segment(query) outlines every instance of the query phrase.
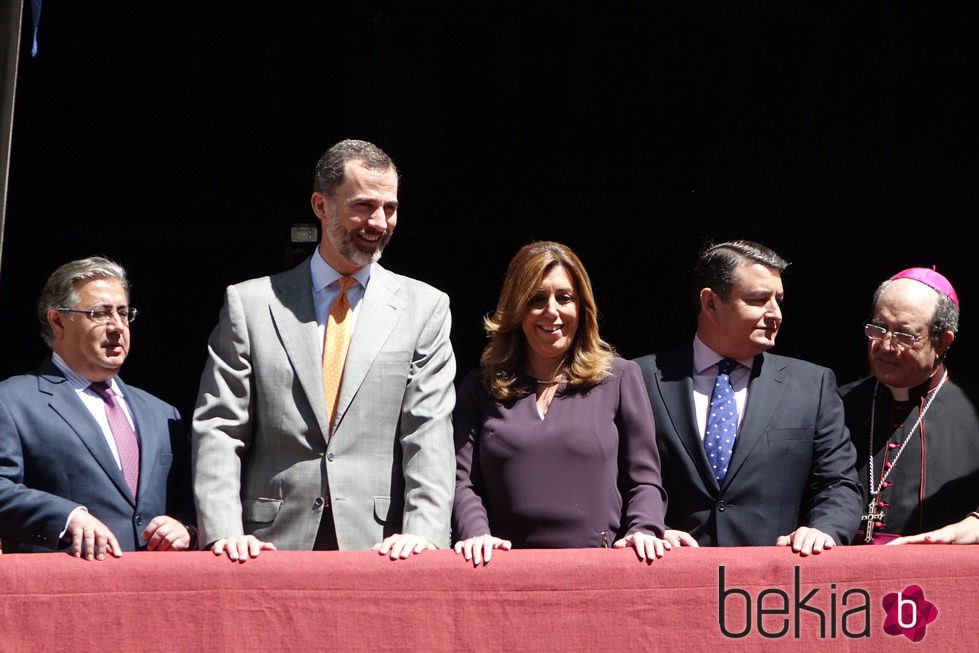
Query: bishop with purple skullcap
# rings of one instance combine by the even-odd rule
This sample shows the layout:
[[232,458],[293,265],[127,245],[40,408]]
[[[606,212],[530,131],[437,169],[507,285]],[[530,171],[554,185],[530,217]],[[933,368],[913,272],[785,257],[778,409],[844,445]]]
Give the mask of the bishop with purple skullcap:
[[891,280],[904,278],[916,280],[930,287],[949,298],[954,304],[957,309],[960,309],[958,297],[953,287],[946,277],[936,271],[934,266],[931,268],[917,267],[905,269],[891,277]]

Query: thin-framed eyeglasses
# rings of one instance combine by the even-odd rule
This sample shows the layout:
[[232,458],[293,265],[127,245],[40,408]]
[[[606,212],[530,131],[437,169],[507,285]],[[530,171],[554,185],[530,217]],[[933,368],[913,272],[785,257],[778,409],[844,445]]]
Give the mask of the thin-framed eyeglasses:
[[874,341],[884,340],[888,334],[890,334],[893,345],[907,349],[911,348],[923,337],[899,331],[889,331],[884,327],[871,323],[864,324],[864,332],[867,338]]
[[86,310],[63,307],[57,307],[58,312],[76,313],[85,315],[93,322],[100,325],[111,323],[117,315],[124,324],[128,324],[134,321],[139,311],[133,307],[123,307],[116,309],[109,307],[100,307]]

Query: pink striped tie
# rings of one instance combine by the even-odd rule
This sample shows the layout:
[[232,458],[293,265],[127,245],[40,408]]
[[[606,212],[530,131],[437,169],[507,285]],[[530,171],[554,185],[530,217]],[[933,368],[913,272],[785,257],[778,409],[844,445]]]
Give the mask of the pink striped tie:
[[134,498],[136,497],[138,486],[140,450],[137,437],[123,409],[119,406],[111,389],[106,382],[91,383],[91,389],[103,399],[107,418],[115,442],[124,476]]

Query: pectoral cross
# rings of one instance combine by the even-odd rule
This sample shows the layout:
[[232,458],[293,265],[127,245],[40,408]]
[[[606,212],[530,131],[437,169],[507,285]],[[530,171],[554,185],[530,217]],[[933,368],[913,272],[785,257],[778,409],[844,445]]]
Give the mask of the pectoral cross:
[[875,522],[882,520],[885,516],[884,511],[875,512],[875,509],[880,509],[877,505],[877,494],[873,493],[868,504],[867,513],[861,517],[861,521],[866,521],[865,532],[865,543],[868,544],[872,543],[873,537],[873,531],[875,527]]

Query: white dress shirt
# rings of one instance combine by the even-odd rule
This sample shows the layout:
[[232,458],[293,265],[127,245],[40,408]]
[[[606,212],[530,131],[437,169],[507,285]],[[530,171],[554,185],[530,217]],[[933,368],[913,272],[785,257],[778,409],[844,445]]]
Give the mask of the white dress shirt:
[[[695,335],[693,347],[693,397],[698,428],[702,441],[705,435],[711,396],[718,372],[718,364],[724,357],[712,350]],[[739,364],[730,374],[731,382],[736,401],[739,427],[743,417],[748,393],[748,385],[753,358],[737,360]]]
[[[106,413],[105,401],[90,388],[92,382],[78,374],[56,353],[52,353],[52,363],[61,370],[83,404],[98,424],[111,451],[117,466],[122,469],[121,462],[115,440],[110,427]],[[107,382],[116,399],[117,404],[121,406],[133,430],[138,433],[129,406],[119,385],[114,377]],[[77,511],[82,510],[88,511],[86,506],[78,506],[71,511],[66,520],[64,529],[60,532],[59,537],[64,537],[70,523]]]
[[[112,453],[118,467],[122,469],[116,443],[107,418],[104,400],[90,388],[92,382],[78,374],[56,353],[52,353],[52,361],[64,374],[85,407],[92,415],[98,424]],[[137,431],[129,406],[119,384],[113,378],[107,381],[116,399],[117,404],[121,406],[133,430]]]

